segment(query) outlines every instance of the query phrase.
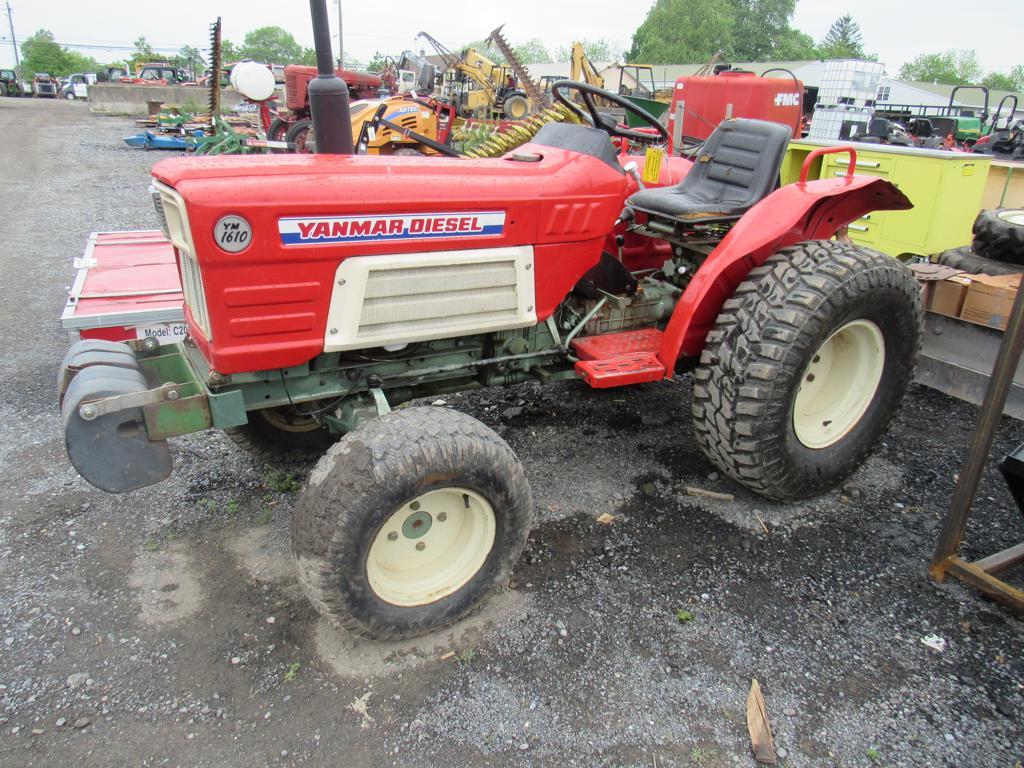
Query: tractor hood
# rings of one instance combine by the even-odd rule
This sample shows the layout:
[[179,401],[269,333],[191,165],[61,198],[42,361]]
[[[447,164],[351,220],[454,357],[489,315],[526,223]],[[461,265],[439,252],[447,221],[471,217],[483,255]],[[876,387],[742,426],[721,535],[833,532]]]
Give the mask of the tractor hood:
[[621,210],[630,180],[616,165],[581,152],[529,143],[503,159],[457,159],[370,156],[300,155],[170,159],[157,164],[152,171],[172,241],[178,249],[191,334],[214,369],[224,373],[300,365],[323,351],[332,292],[338,289],[338,272],[349,258],[394,257],[423,261],[438,252],[496,253],[517,250],[536,268],[529,271],[537,292],[527,311],[543,320],[585,271],[598,262],[605,238]]
[[[296,155],[168,159],[153,166],[153,178],[175,189],[185,201],[199,259],[217,261],[227,256],[214,245],[211,234],[217,219],[229,212],[249,219],[253,230],[253,247],[245,258],[247,262],[280,259],[282,246],[327,245],[331,240],[282,241],[282,219],[384,215],[502,212],[505,220],[500,233],[490,232],[489,245],[514,245],[583,240],[604,236],[617,216],[627,189],[626,177],[594,157],[547,146],[527,145],[502,159],[454,159],[370,156]],[[462,246],[463,234],[454,238],[436,237],[424,250],[442,250]],[[358,253],[389,252],[384,239],[357,242]],[[334,259],[344,258],[352,248],[331,248]],[[513,159],[532,156],[541,159],[528,161]]]

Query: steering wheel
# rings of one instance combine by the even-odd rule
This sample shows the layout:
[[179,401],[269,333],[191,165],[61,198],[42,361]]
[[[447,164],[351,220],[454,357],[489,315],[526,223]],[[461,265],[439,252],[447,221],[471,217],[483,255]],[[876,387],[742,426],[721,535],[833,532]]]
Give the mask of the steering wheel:
[[[621,96],[589,84],[570,80],[560,80],[552,83],[552,93],[557,101],[579,117],[590,122],[610,135],[648,144],[668,143],[670,139],[667,129],[654,116]],[[615,119],[600,112],[594,100],[595,96],[612,103],[635,115],[657,131],[657,135],[638,130],[619,127]],[[585,114],[578,106],[563,94],[563,90],[571,90],[579,93],[589,114]]]

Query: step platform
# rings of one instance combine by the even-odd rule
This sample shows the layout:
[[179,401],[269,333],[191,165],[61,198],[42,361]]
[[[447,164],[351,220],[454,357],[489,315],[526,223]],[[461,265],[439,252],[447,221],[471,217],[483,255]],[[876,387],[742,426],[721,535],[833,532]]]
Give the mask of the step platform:
[[581,359],[575,365],[576,372],[592,388],[608,388],[659,380],[665,377],[665,368],[657,355],[662,339],[662,332],[656,329],[642,329],[575,339],[571,344],[573,351]]

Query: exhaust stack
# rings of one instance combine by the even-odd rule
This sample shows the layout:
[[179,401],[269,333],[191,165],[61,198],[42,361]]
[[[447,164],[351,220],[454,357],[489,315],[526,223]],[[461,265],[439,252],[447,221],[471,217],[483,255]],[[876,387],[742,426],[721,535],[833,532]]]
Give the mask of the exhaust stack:
[[335,74],[330,39],[326,0],[309,0],[318,72],[318,76],[309,83],[308,89],[312,126],[318,154],[354,154],[348,88],[346,83]]

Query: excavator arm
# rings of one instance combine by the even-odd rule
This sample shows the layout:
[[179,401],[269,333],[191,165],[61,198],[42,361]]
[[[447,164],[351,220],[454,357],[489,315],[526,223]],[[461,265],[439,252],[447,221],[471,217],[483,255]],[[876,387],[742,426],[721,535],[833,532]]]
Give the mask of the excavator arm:
[[597,72],[596,68],[586,54],[580,41],[572,44],[571,58],[570,62],[571,66],[570,79],[579,82],[583,82],[603,89],[605,85],[604,78]]

